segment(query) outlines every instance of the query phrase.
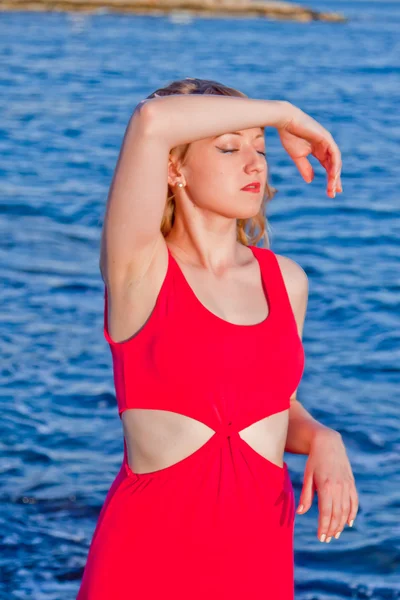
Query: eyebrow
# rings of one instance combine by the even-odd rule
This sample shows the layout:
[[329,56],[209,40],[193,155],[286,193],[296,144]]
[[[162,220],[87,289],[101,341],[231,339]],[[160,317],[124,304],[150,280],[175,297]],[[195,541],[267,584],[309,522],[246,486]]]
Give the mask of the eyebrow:
[[[227,132],[213,137],[212,139],[215,139],[222,136],[223,135],[235,135],[242,136],[243,138],[243,134],[239,132]],[[257,135],[254,139],[262,138],[264,137],[264,133]]]

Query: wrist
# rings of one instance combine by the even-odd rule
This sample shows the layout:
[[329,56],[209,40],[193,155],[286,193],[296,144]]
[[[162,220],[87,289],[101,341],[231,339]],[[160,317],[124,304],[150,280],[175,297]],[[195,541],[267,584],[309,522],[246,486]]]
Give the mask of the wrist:
[[342,435],[338,431],[323,425],[317,428],[314,432],[311,439],[310,446],[316,445],[321,439],[325,440],[329,438],[336,439],[342,439]]
[[293,118],[297,107],[288,101],[284,100],[280,100],[271,102],[276,102],[277,106],[277,110],[276,121],[274,125],[277,129],[281,129],[285,127]]

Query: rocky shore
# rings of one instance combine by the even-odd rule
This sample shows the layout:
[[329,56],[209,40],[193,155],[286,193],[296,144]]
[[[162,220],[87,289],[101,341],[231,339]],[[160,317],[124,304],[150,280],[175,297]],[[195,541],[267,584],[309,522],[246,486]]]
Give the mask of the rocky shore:
[[111,12],[123,13],[164,15],[170,13],[181,13],[212,17],[225,16],[270,18],[284,20],[292,20],[304,22],[314,21],[345,22],[346,18],[339,13],[329,12],[321,12],[289,2],[250,0],[0,0],[0,11],[65,11],[97,13],[106,11]]

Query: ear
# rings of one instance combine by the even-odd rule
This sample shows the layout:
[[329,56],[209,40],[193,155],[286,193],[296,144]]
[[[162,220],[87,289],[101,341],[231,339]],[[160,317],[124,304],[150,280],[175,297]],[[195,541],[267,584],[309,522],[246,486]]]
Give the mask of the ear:
[[168,184],[172,189],[176,185],[179,180],[185,184],[186,183],[179,169],[179,162],[176,156],[174,156],[170,151],[168,158]]

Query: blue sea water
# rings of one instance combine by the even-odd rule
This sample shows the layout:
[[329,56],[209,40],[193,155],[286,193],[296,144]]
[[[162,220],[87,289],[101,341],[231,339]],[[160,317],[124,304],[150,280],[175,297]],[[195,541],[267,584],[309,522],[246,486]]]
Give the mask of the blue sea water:
[[[350,18],[346,24],[285,22],[254,19],[129,16],[112,14],[2,13],[0,21],[0,179],[1,356],[0,489],[0,599],[70,600],[75,598],[99,511],[122,460],[122,429],[115,402],[110,351],[103,337],[103,288],[98,267],[100,229],[110,182],[128,119],[137,102],[168,81],[189,76],[217,79],[256,98],[286,99],[304,109],[332,132],[343,154],[343,193],[332,199],[326,195],[326,174],[314,159],[315,181],[306,185],[272,129],[267,130],[267,151],[271,183],[280,190],[268,208],[272,249],[299,262],[309,277],[309,300],[304,331],[306,367],[297,397],[313,416],[342,434],[356,479],[360,506],[353,529],[346,527],[340,539],[324,545],[317,540],[318,500],[306,515],[296,515],[295,540],[296,600],[400,599],[400,444],[399,439],[400,327],[400,204],[399,199],[400,79],[400,2],[328,1],[309,0],[307,5],[320,10],[338,10]],[[306,456],[285,454],[298,501]]]

